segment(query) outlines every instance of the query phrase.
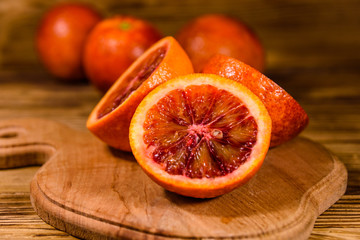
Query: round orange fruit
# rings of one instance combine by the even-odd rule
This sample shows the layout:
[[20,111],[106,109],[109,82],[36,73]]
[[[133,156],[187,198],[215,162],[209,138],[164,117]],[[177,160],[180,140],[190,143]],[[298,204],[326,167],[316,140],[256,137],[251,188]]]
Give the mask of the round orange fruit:
[[100,14],[94,9],[87,5],[78,3],[64,3],[55,6],[46,13],[42,19],[39,26],[36,37],[36,49],[41,61],[49,72],[56,77],[65,81],[72,81],[81,79],[85,79],[85,76],[82,63],[83,46],[88,35],[91,30],[101,19]]
[[216,55],[206,64],[203,70],[204,73],[216,74],[220,76],[234,80],[242,84],[251,90],[256,95],[260,98],[266,107],[272,119],[272,129],[271,146],[273,147],[281,144],[295,137],[307,126],[309,119],[305,111],[295,99],[277,84],[255,69],[236,59],[222,55]]
[[131,119],[136,108],[143,98],[153,89],[160,84],[172,78],[183,75],[193,73],[193,68],[191,62],[185,52],[173,37],[165,37],[153,45],[126,70],[102,98],[90,115],[87,122],[87,128],[94,134],[109,145],[115,148],[126,151],[131,151],[129,141],[129,128]]
[[86,42],[83,60],[86,74],[89,79],[97,89],[105,93],[110,87],[128,67],[152,45],[156,42],[161,39],[162,36],[158,30],[147,21],[137,18],[129,16],[114,16],[100,22],[91,32]]
[[249,89],[234,81],[213,74],[190,74],[170,80],[160,85],[147,95],[139,105],[132,119],[130,127],[130,142],[132,151],[137,161],[144,171],[157,183],[168,190],[186,196],[201,198],[211,198],[227,193],[245,183],[260,169],[269,148],[271,129],[271,120],[263,103]]
[[265,56],[263,47],[256,34],[244,23],[240,20],[223,15],[215,14],[211,14],[201,16],[192,20],[182,28],[180,30],[176,36],[177,39],[187,53],[192,61],[196,72],[201,72],[204,65],[214,54],[222,54],[236,58],[252,66],[260,71],[264,71],[265,60]]

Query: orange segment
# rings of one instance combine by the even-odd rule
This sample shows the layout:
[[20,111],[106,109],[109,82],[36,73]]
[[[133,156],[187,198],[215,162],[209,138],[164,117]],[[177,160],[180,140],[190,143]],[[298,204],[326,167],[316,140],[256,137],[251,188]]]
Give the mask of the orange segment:
[[242,62],[236,59],[222,55],[216,55],[206,64],[203,70],[204,73],[209,73],[218,75],[230,79],[234,80],[242,84],[248,88],[257,96],[261,99],[268,111],[272,120],[272,127],[271,148],[290,140],[295,137],[307,126],[309,119],[305,111],[295,99],[290,96],[287,92],[270,79],[258,71]]
[[130,144],[134,155],[140,165],[153,180],[168,190],[187,196],[202,198],[214,197],[226,193],[243,184],[258,171],[265,157],[269,147],[271,132],[271,120],[265,107],[257,96],[245,87],[237,82],[214,75],[204,74],[191,74],[172,79],[156,88],[145,97],[136,110],[130,125]]
[[115,109],[123,102],[129,97],[129,95],[136,91],[143,82],[150,77],[150,76],[155,70],[159,65],[164,58],[167,50],[165,46],[154,51],[152,55],[145,59],[138,65],[134,68],[132,72],[131,72],[122,79],[121,84],[119,84],[117,90],[112,92],[107,101],[108,104],[103,105],[101,109],[99,110],[98,115],[98,119],[106,115]]
[[193,68],[191,63],[186,54],[174,38],[170,37],[166,37],[155,44],[136,60],[114,84],[99,102],[90,115],[87,122],[87,126],[89,130],[103,141],[115,148],[126,151],[131,151],[129,143],[129,127],[131,119],[136,108],[143,98],[153,89],[160,84],[172,78],[186,74],[193,73]]

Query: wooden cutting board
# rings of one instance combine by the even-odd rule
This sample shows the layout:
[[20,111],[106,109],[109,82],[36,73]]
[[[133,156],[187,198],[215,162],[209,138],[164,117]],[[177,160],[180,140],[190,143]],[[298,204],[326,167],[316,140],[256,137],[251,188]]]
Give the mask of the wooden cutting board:
[[183,197],[165,190],[151,181],[142,171],[131,154],[113,150],[87,132],[79,132],[55,122],[38,119],[0,121],[0,168],[7,168],[44,164],[35,175],[31,183],[31,198],[32,204],[37,213],[44,221],[61,230],[78,237],[89,239],[110,239],[114,238],[143,239],[233,238],[260,239],[307,239],[312,229],[317,216],[327,209],[344,194],[347,182],[347,172],[343,164],[320,145],[304,138],[299,138],[270,150],[261,169],[256,176],[241,188],[217,198],[204,200]]

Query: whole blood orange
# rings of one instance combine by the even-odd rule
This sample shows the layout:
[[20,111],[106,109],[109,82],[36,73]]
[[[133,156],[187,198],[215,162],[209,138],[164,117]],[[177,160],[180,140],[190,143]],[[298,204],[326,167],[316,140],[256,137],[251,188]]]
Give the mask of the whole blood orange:
[[84,63],[86,74],[90,80],[97,88],[103,92],[106,92],[110,87],[128,67],[152,45],[156,42],[161,39],[161,35],[157,29],[149,23],[147,21],[133,17],[127,16],[115,16],[104,20],[97,25],[90,34],[85,46],[84,59]]
[[130,142],[133,153],[138,162],[143,169],[154,181],[168,190],[182,195],[200,198],[210,198],[226,193],[243,184],[253,176],[259,169],[265,157],[269,147],[271,131],[271,120],[265,107],[258,97],[245,87],[234,81],[210,74],[190,74],[170,80],[159,86],[147,95],[139,105],[132,119],[130,127]]
[[222,55],[216,55],[206,64],[203,70],[204,73],[210,73],[219,75],[239,82],[248,88],[256,95],[260,98],[266,107],[272,119],[272,128],[271,147],[275,146],[285,142],[295,137],[307,126],[309,119],[305,111],[295,99],[290,96],[287,92],[270,79],[258,71],[242,62],[236,59]]
[[193,68],[191,62],[186,54],[174,38],[170,37],[166,37],[153,45],[126,70],[103,97],[94,109],[88,118],[87,125],[88,129],[106,143],[115,148],[127,151],[131,151],[129,143],[129,128],[131,119],[136,108],[143,98],[153,89],[160,84],[172,78],[182,75],[193,73]]
[[61,79],[69,81],[85,78],[82,62],[83,47],[90,30],[102,19],[99,13],[88,5],[77,3],[63,3],[55,6],[46,13],[42,19],[39,26],[36,37],[36,48],[41,61],[50,73]]
[[204,15],[194,19],[180,29],[176,37],[179,42],[187,53],[192,61],[196,72],[201,72],[204,65],[214,54],[222,54],[236,58],[252,66],[260,71],[263,71],[265,62],[265,57],[263,47],[255,33],[244,23],[239,20],[224,15],[212,14]]

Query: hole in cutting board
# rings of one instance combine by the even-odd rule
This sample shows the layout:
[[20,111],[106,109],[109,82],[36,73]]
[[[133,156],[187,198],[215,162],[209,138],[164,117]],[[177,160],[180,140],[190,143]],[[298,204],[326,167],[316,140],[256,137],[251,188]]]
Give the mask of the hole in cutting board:
[[0,138],[6,138],[4,139],[10,138],[14,138],[18,136],[18,133],[14,132],[8,132],[10,133],[5,133],[0,135]]
[[0,148],[0,169],[6,169],[23,167],[32,166],[38,166],[43,164],[47,161],[54,155],[56,151],[55,147],[45,143],[24,143],[26,144],[11,145],[6,147]]
[[0,128],[0,139],[10,139],[18,137],[20,134],[25,132],[25,129],[21,128],[22,127],[12,126],[5,126]]

